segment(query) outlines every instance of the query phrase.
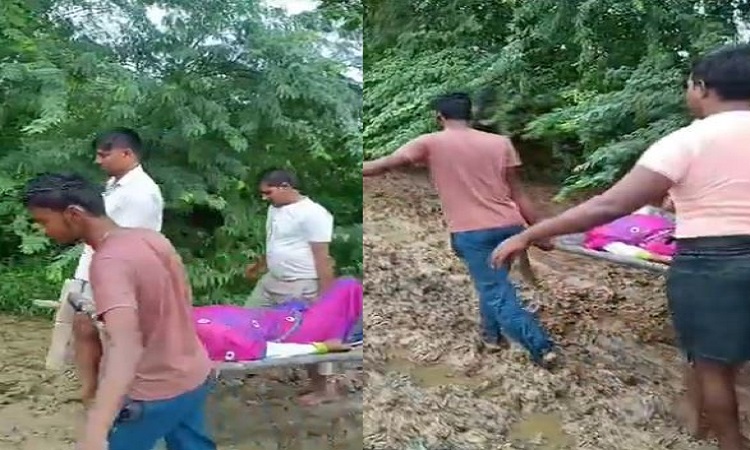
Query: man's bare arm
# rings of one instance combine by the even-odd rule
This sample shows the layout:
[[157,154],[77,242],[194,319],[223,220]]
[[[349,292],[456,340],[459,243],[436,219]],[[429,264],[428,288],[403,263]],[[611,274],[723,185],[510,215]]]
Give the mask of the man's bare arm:
[[86,434],[89,439],[97,439],[101,437],[104,442],[123,404],[124,399],[135,378],[137,367],[143,352],[142,336],[136,309],[128,305],[111,309],[103,315],[106,335],[105,344],[107,349],[103,374],[93,404],[90,409],[86,426]]
[[426,148],[425,141],[426,137],[422,136],[411,141],[400,148],[390,155],[371,161],[363,163],[363,176],[367,177],[380,175],[391,170],[423,161],[426,155]]
[[506,173],[506,178],[510,189],[511,197],[518,206],[523,217],[529,226],[533,225],[541,219],[535,204],[528,195],[524,188],[521,176],[521,171],[520,167],[508,167]]
[[335,277],[334,270],[329,251],[330,244],[326,242],[309,242],[313,253],[314,262],[319,281],[319,294],[323,294],[330,288],[334,281]]
[[102,345],[98,330],[87,315],[78,313],[74,316],[73,323],[73,334],[74,356],[76,372],[82,384],[82,400],[85,407],[89,406],[95,395],[98,383],[99,374],[99,370],[102,354]]

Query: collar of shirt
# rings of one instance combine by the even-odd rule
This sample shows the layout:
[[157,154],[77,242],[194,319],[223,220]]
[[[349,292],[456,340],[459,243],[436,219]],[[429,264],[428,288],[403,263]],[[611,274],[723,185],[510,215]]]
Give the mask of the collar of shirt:
[[118,180],[116,178],[112,177],[107,181],[106,186],[106,190],[109,191],[116,189],[116,188],[125,186],[138,180],[138,178],[145,173],[141,165],[138,165],[124,175]]

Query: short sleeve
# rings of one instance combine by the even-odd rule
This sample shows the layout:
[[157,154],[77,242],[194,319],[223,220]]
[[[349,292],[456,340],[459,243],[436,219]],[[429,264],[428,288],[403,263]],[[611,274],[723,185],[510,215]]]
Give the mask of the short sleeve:
[[404,158],[413,164],[426,162],[428,154],[428,142],[429,138],[428,135],[423,135],[410,141],[394,152],[394,156],[398,156]]
[[684,129],[672,133],[659,140],[646,150],[636,164],[640,166],[662,175],[668,178],[675,183],[681,182],[687,172],[693,158],[694,152],[684,135]]
[[333,217],[329,212],[322,207],[316,205],[316,207],[311,209],[303,224],[304,233],[307,240],[307,242],[328,243],[332,241],[334,224]]
[[138,309],[137,303],[136,284],[134,269],[130,261],[110,256],[95,254],[90,267],[90,280],[97,316],[103,316],[111,310],[119,308],[129,308]]
[[506,167],[518,167],[522,165],[521,157],[510,139],[506,139],[507,156]]

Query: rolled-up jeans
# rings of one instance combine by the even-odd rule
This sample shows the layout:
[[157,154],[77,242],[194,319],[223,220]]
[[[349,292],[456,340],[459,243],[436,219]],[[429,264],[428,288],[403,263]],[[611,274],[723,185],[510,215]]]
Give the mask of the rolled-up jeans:
[[553,342],[536,316],[525,308],[519,298],[516,288],[511,282],[506,268],[493,268],[490,264],[491,254],[498,245],[523,230],[522,226],[507,227],[457,232],[451,234],[451,244],[453,249],[466,265],[479,296],[483,339],[489,343],[495,343],[503,336],[520,344],[529,351],[533,359],[538,362],[553,346]]

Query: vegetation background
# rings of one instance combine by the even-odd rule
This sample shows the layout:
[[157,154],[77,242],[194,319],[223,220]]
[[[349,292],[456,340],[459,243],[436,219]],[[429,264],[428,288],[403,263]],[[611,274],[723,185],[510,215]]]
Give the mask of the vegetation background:
[[477,119],[494,125],[497,130],[511,135],[537,177],[563,185],[562,194],[604,187],[621,175],[650,143],[691,120],[683,108],[683,92],[692,59],[717,46],[747,38],[750,0],[543,0],[527,1],[505,0],[373,0],[366,3],[364,19],[364,147],[367,158],[386,154],[420,133],[433,131],[436,123],[427,108],[431,98],[446,91],[459,90],[471,92],[475,99]]
[[262,251],[266,206],[257,193],[258,175],[269,167],[288,167],[298,172],[307,193],[334,212],[337,225],[334,252],[341,273],[360,274],[362,267],[361,113],[362,99],[361,71],[362,31],[337,1],[293,16],[281,8],[257,1],[207,0],[5,0],[0,3],[0,312],[35,313],[30,300],[56,298],[63,279],[72,275],[80,249],[55,246],[34,228],[18,200],[21,186],[33,175],[50,170],[74,170],[103,181],[89,144],[95,133],[112,126],[135,127],[147,142],[146,168],[162,187],[166,199],[165,234],[173,240],[186,261],[197,298],[200,302],[241,300],[252,290],[243,276],[244,266]]

